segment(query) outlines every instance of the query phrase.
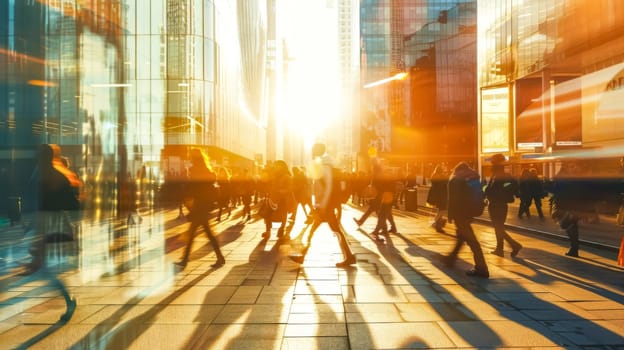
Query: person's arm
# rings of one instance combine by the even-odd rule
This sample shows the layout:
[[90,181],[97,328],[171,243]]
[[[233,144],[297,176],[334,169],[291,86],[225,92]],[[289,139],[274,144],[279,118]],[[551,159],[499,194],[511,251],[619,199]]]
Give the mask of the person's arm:
[[330,166],[323,166],[323,175],[324,187],[323,191],[322,200],[320,204],[319,202],[319,207],[320,209],[324,209],[328,207],[329,202],[332,189],[332,170]]

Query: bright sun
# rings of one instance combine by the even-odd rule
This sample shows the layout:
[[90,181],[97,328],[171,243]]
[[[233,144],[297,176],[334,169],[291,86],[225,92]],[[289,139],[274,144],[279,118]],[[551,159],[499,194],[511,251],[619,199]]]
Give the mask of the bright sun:
[[306,145],[310,145],[332,121],[339,117],[340,104],[339,93],[339,80],[337,56],[337,37],[335,27],[331,23],[336,23],[335,12],[325,7],[322,1],[293,1],[292,6],[288,7],[289,20],[286,41],[290,55],[292,59],[289,63],[287,72],[285,77],[284,98],[281,108],[289,130],[296,132],[303,136]]

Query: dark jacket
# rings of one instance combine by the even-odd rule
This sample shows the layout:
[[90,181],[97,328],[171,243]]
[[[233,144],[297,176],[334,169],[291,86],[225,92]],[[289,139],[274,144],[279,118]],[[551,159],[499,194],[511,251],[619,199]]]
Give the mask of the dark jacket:
[[190,221],[197,222],[206,219],[209,212],[213,209],[217,194],[217,191],[215,187],[216,175],[210,168],[200,163],[201,164],[195,164],[189,168],[189,176],[187,185],[185,190],[188,198],[192,199],[192,205],[190,209]]
[[502,204],[511,203],[518,194],[518,181],[508,173],[503,171],[493,174],[486,188],[485,193],[490,204]]
[[431,182],[431,186],[427,196],[427,203],[428,203],[436,207],[436,208],[444,210],[447,206],[448,193],[447,193],[449,177],[444,173],[439,173],[435,175],[432,175]]
[[450,177],[448,185],[448,218],[451,220],[468,220],[473,218],[468,209],[472,202],[470,190],[466,182],[468,180],[481,178],[479,175],[474,169],[470,168],[467,164],[462,162],[457,165]]

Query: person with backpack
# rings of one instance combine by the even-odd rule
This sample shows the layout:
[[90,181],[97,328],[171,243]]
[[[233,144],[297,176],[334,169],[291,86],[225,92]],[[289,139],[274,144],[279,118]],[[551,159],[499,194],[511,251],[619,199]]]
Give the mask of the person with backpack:
[[491,253],[504,258],[504,241],[508,242],[512,248],[511,255],[514,258],[522,248],[522,245],[512,238],[505,230],[505,223],[508,212],[508,204],[514,202],[515,198],[518,193],[518,182],[513,176],[505,171],[504,167],[505,159],[504,155],[499,153],[492,156],[491,160],[492,168],[492,174],[486,188],[485,193],[488,203],[488,211],[496,236],[496,247]]
[[451,174],[448,185],[448,215],[449,221],[453,221],[456,227],[456,243],[452,251],[447,255],[442,257],[442,263],[448,267],[454,266],[460,250],[465,242],[469,246],[473,253],[475,265],[473,269],[466,271],[466,275],[484,278],[489,278],[489,272],[480,244],[477,239],[471,224],[474,217],[481,215],[484,208],[484,197],[481,186],[479,174],[465,162],[461,162],[456,165]]
[[300,264],[304,261],[306,254],[309,249],[313,235],[318,228],[323,222],[327,223],[338,238],[339,244],[344,260],[340,262],[336,263],[336,267],[344,268],[356,263],[355,255],[352,253],[336,215],[336,208],[341,205],[342,201],[338,185],[333,178],[335,173],[332,159],[326,152],[326,146],[322,143],[315,143],[312,148],[312,154],[314,165],[311,169],[311,173],[313,181],[313,186],[315,195],[314,212],[311,216],[312,220],[310,231],[307,240],[307,244],[299,254],[293,254],[289,255],[290,259]]

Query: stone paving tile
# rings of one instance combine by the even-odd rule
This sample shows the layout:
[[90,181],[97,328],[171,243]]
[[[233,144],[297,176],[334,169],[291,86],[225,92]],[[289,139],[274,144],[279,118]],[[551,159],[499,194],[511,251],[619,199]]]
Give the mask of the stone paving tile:
[[291,305],[290,312],[291,314],[304,313],[343,313],[345,306],[341,301],[337,303],[294,303]]
[[193,346],[198,349],[279,349],[286,325],[282,324],[234,324],[232,325],[209,325],[203,332],[193,339]]
[[440,326],[452,340],[457,347],[472,347],[476,348],[493,347],[524,347],[529,348],[541,346],[541,347],[554,346],[569,346],[565,343],[563,338],[534,321],[506,321],[461,321],[457,322],[453,321],[440,323]]
[[286,325],[284,337],[310,337],[314,336],[319,337],[343,337],[347,336],[347,329],[345,323],[328,323],[306,324],[290,324],[290,323]]
[[[68,349],[75,345],[78,348],[95,348],[96,337],[86,337],[94,328],[90,325],[65,325],[57,330],[54,337],[47,337],[28,348],[31,349],[41,350],[56,349]],[[22,326],[16,327],[15,332],[6,333],[6,337],[0,337],[0,348],[13,348],[21,343],[13,342],[11,346],[5,346],[3,343],[5,339],[10,344],[10,340],[14,341],[19,339],[23,340],[38,334],[49,328],[48,326],[36,325],[30,326]]]
[[287,324],[311,324],[334,323],[345,323],[345,314],[341,312],[336,313],[334,312],[324,312],[302,313],[295,313],[291,312],[288,317]]
[[287,322],[289,309],[288,305],[245,305],[235,304],[237,305],[228,304],[223,307],[213,322],[215,324],[233,324],[237,323],[252,324],[261,324],[268,323],[272,324],[279,323],[283,323]]
[[283,343],[281,345],[281,350],[315,350],[319,349],[328,350],[334,350],[349,349],[349,342],[347,337],[284,337]]
[[437,349],[448,348],[453,348],[457,347],[437,324],[433,322],[403,322],[401,323],[365,323],[349,324],[348,328],[350,344],[350,349],[402,349],[425,348]]
[[[60,257],[55,268],[78,300],[78,307],[71,321],[38,344],[36,348],[100,347],[115,348],[159,348],[160,343],[173,348],[312,349],[465,348],[484,349],[505,348],[548,349],[611,346],[624,335],[624,287],[618,280],[622,271],[611,261],[587,248],[580,259],[563,258],[557,250],[565,250],[567,243],[511,232],[525,246],[518,259],[501,258],[486,254],[492,276],[490,280],[475,280],[464,275],[464,271],[472,266],[472,254],[466,246],[462,251],[457,266],[452,269],[443,268],[436,259],[437,254],[449,251],[453,243],[453,227],[447,227],[448,234],[439,234],[428,227],[429,217],[396,215],[402,235],[392,235],[386,245],[377,245],[349,222],[352,209],[344,207],[349,241],[357,255],[357,264],[347,269],[336,269],[333,264],[342,259],[335,237],[323,226],[314,237],[312,246],[302,267],[286,258],[298,242],[259,241],[264,223],[255,221],[242,231],[233,223],[223,222],[216,226],[228,263],[217,270],[210,267],[216,258],[204,236],[198,237],[191,261],[183,272],[171,264],[181,253],[181,244],[165,255],[146,248],[140,262],[134,249],[78,270],[75,260]],[[22,280],[0,296],[0,311],[10,322],[0,322],[0,349],[6,336],[24,340],[51,325],[63,311],[63,301],[46,281]],[[474,224],[486,252],[495,242],[491,227]],[[184,224],[159,236],[173,237],[187,228]],[[145,248],[152,244],[142,232],[138,231]],[[47,323],[43,325],[30,325],[26,320]]]
[[230,304],[252,304],[256,302],[259,295],[262,290],[263,286],[239,286],[228,302]]
[[404,321],[404,319],[398,309],[392,304],[367,304],[359,303],[357,304],[345,304],[345,315],[349,324],[356,323],[380,323],[391,322],[396,323]]
[[294,288],[291,283],[291,285],[285,285],[287,286],[278,285],[264,286],[261,291],[256,301],[256,304],[278,304],[289,303],[293,300],[294,292]]
[[623,329],[612,323],[607,321],[595,321],[579,319],[575,320],[540,321],[551,331],[557,333],[569,340],[570,343],[581,346],[598,346],[605,345],[622,346],[624,337],[622,335]]

